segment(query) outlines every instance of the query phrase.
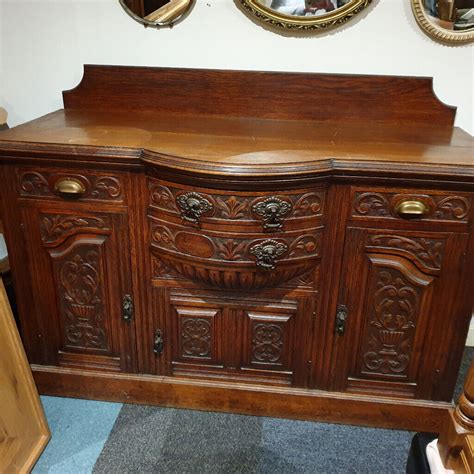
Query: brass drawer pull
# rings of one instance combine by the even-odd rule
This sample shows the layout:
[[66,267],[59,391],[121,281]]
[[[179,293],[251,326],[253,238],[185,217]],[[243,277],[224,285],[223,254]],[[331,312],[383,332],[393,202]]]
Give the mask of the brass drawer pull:
[[81,197],[86,191],[84,184],[76,178],[64,177],[66,178],[61,178],[56,181],[55,185],[55,189],[58,193],[64,197],[77,198]]
[[249,249],[250,253],[256,257],[256,264],[259,269],[270,271],[275,269],[278,258],[280,257],[288,251],[288,245],[270,239],[262,242],[258,244],[254,245]]
[[415,216],[421,217],[426,215],[430,211],[427,205],[421,201],[417,200],[402,200],[397,204],[395,208],[395,212],[401,217],[417,217]]
[[198,193],[192,192],[180,195],[176,199],[177,203],[181,211],[181,217],[184,222],[189,222],[196,225],[200,225],[200,219],[203,214],[208,214],[214,210],[213,204],[207,199]]
[[252,212],[261,218],[263,222],[263,228],[265,232],[278,231],[283,228],[283,218],[292,211],[292,204],[275,196],[272,196],[263,201],[258,202],[252,206]]

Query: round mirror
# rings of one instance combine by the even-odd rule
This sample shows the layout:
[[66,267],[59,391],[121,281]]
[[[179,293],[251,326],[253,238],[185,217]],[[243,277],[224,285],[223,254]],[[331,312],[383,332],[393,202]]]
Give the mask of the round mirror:
[[175,24],[183,19],[189,12],[195,0],[118,0],[127,13],[135,20],[147,27],[153,27],[157,28],[164,27],[171,27]]
[[417,22],[427,34],[434,38],[444,42],[452,44],[459,43],[465,43],[474,41],[474,0],[412,0],[412,6]]
[[372,2],[372,0],[239,0],[240,4],[251,14],[260,20],[269,25],[289,30],[299,30],[306,31],[334,27],[344,23],[353,17]]

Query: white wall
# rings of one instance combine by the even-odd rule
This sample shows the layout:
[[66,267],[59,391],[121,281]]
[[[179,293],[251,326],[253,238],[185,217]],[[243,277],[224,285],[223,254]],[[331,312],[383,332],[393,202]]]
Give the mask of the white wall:
[[117,0],[0,0],[0,105],[9,111],[9,125],[16,125],[61,107],[61,91],[75,86],[81,79],[83,63],[123,64],[217,68],[415,75],[435,76],[435,91],[444,102],[458,106],[457,124],[474,135],[473,77],[474,73],[473,46],[449,47],[436,43],[424,35],[415,23],[408,0],[374,0],[374,5],[359,18],[338,30],[318,37],[288,38],[268,31],[249,20],[231,0],[196,0],[196,7],[186,21],[169,30],[145,29],[133,21],[122,9]]

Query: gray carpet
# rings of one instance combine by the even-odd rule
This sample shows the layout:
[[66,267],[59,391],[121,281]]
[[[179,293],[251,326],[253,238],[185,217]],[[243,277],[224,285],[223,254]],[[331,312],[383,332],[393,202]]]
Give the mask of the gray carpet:
[[[364,473],[377,474],[404,473],[408,453],[413,433],[404,431],[387,430],[239,415],[213,413],[133,405],[124,405],[117,419],[110,435],[94,467],[94,473],[269,473]],[[473,349],[469,348],[465,353],[456,393],[460,393],[467,369],[472,359]]]

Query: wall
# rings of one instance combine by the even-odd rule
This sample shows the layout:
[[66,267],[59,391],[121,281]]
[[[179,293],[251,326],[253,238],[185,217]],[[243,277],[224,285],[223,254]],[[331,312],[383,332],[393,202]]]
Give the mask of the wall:
[[20,123],[62,107],[60,91],[74,87],[81,80],[83,63],[97,63],[244,69],[358,73],[434,76],[436,94],[447,103],[458,106],[457,124],[474,135],[473,75],[474,71],[473,46],[447,47],[434,42],[420,31],[411,12],[409,0],[379,0],[356,20],[334,32],[311,38],[289,38],[267,31],[250,20],[238,10],[232,0],[199,0],[188,19],[171,30],[145,29],[130,19],[115,0],[0,0],[0,105],[8,109],[10,126]]

